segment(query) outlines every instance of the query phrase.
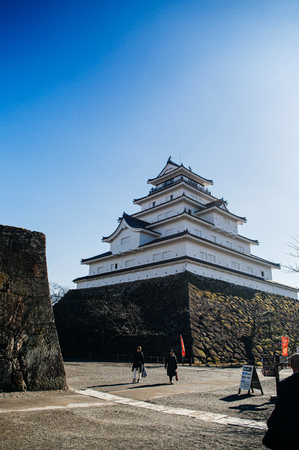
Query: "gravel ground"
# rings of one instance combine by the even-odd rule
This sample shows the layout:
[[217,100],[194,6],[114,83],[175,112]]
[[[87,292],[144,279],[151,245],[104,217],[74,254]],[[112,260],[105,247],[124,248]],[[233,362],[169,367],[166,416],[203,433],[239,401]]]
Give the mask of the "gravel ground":
[[[264,431],[240,426],[222,425],[187,416],[170,415],[161,412],[108,401],[100,401],[97,406],[69,409],[0,413],[0,449],[11,450],[109,449],[110,450],[143,448],[148,449],[220,449],[265,449],[261,443]],[[242,369],[197,368],[185,366],[179,368],[179,381],[172,394],[147,399],[152,404],[223,414],[233,417],[258,421],[265,421],[273,409],[273,404],[269,402],[270,395],[275,393],[275,384],[273,378],[265,378],[259,373],[265,395],[260,395],[260,391],[255,391],[254,395],[248,396],[243,392],[238,396],[238,385],[205,391],[177,393],[176,388],[180,386],[213,380],[230,380],[234,377],[241,379]],[[132,385],[132,375],[129,364],[69,361],[65,363],[69,387],[68,391],[33,392],[19,393],[0,393],[0,402],[6,399],[33,399],[39,397],[59,397],[74,395],[73,389],[84,389],[89,388],[97,391],[124,395],[129,398],[131,390],[156,385],[163,385],[167,380],[164,369],[161,365],[145,365],[149,376],[141,381],[141,385]]]

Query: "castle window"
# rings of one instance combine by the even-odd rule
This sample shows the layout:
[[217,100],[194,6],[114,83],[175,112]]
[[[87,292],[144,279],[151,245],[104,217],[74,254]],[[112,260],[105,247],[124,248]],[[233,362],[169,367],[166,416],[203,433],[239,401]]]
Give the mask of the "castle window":
[[202,234],[201,230],[195,229],[194,230],[194,234],[197,236],[201,237],[202,235]]
[[211,241],[216,242],[216,236],[212,235],[211,234],[210,239]]
[[158,221],[161,220],[163,220],[165,218],[165,214],[163,213],[164,214],[159,214],[158,217]]
[[173,210],[166,212],[166,218],[171,217],[173,214]]
[[226,241],[226,244],[228,248],[232,248],[232,243],[230,241]]
[[156,202],[154,201],[155,202],[150,202],[149,205],[150,208],[155,206]]
[[240,264],[232,261],[231,264],[231,266],[233,269],[240,270]]
[[243,246],[239,246],[239,251],[244,253],[244,247]]
[[247,272],[250,274],[254,273],[253,272],[253,271],[252,267],[248,266],[247,267]]
[[203,252],[200,252],[200,258],[204,260],[207,260],[207,253]]
[[158,254],[154,254],[153,257],[153,261],[156,261],[161,260],[161,253],[156,253]]
[[214,255],[208,254],[208,261],[215,263],[216,261],[216,259]]
[[130,242],[130,236],[126,236],[128,237],[125,237],[121,239],[121,244],[123,244],[121,245],[126,244]]
[[111,264],[111,270],[113,270],[117,269],[117,263],[113,264]]
[[172,194],[168,196],[166,196],[166,201],[169,201],[173,199],[173,195]]
[[104,268],[104,266],[100,266],[99,268],[98,266],[97,273],[99,273],[103,272]]
[[171,257],[171,251],[165,251],[167,252],[163,252],[162,255],[162,259],[167,259]]
[[264,277],[264,271],[261,271],[261,276]]
[[135,261],[135,259],[130,259],[132,260],[127,260],[125,263],[125,267],[130,267],[134,265]]

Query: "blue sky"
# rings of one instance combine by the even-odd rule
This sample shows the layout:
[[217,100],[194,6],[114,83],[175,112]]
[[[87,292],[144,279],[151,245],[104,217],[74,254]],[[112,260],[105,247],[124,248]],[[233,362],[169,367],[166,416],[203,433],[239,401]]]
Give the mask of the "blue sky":
[[[211,194],[226,199],[231,212],[248,218],[248,223],[239,228],[239,233],[259,241],[261,246],[252,248],[255,255],[284,264],[292,263],[287,244],[295,233],[299,234],[298,190],[299,136],[299,3],[295,1],[209,1],[197,0],[157,1],[33,0],[29,1],[1,0],[0,5],[0,172],[2,191],[0,207],[0,223],[46,233],[49,280],[73,288],[72,279],[87,274],[87,266],[80,266],[80,260],[108,250],[108,245],[101,243],[101,238],[110,234],[117,227],[117,219],[125,211],[130,214],[139,210],[131,201],[148,193],[146,181],[158,175],[170,154],[175,162],[182,162],[204,177],[215,181]],[[274,280],[298,286],[299,276],[274,270]]]

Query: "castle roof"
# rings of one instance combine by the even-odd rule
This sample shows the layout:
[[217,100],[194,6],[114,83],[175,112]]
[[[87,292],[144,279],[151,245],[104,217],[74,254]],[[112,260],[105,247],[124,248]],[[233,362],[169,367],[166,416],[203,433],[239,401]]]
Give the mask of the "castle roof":
[[128,228],[133,229],[136,231],[143,231],[143,232],[151,234],[155,236],[160,236],[160,233],[155,231],[149,230],[145,227],[149,227],[150,223],[129,215],[124,212],[122,217],[120,218],[119,219],[119,224],[115,231],[109,236],[107,237],[103,237],[102,240],[104,242],[109,242],[113,240],[121,231],[123,229],[127,227]]
[[179,165],[175,163],[169,158],[165,166],[156,178],[148,179],[148,184],[151,184],[155,186],[162,183],[166,181],[170,178],[173,178],[180,175],[184,175],[194,181],[202,185],[203,186],[212,185],[213,181],[202,177],[196,173],[192,172],[191,167],[186,168],[183,164]]
[[199,215],[204,215],[212,209],[219,209],[222,213],[224,212],[228,215],[233,217],[239,221],[237,222],[246,223],[247,219],[244,217],[238,216],[230,212],[227,207],[227,202],[222,198],[204,205],[204,208],[194,212],[194,214]]
[[109,251],[104,253],[88,258],[84,259],[81,259],[81,264],[83,264],[91,262],[95,260],[100,259],[105,257],[110,256],[113,254],[111,253],[113,252]]

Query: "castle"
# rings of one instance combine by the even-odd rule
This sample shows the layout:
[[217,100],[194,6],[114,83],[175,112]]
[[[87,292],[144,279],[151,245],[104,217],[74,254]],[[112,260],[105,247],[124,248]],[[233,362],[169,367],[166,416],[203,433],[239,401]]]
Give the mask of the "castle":
[[78,289],[102,286],[166,276],[186,271],[196,274],[271,293],[297,299],[298,289],[272,281],[272,269],[279,269],[280,265],[253,255],[250,246],[258,245],[258,241],[246,237],[238,233],[238,226],[246,223],[246,218],[238,216],[228,210],[226,201],[213,196],[208,188],[214,182],[202,177],[183,165],[179,165],[173,162],[170,157],[165,166],[157,177],[147,180],[152,187],[147,196],[135,199],[133,203],[140,206],[141,210],[133,215],[123,214],[115,231],[101,240],[110,244],[110,251],[84,259],[80,262],[89,266],[89,275],[74,279]]

